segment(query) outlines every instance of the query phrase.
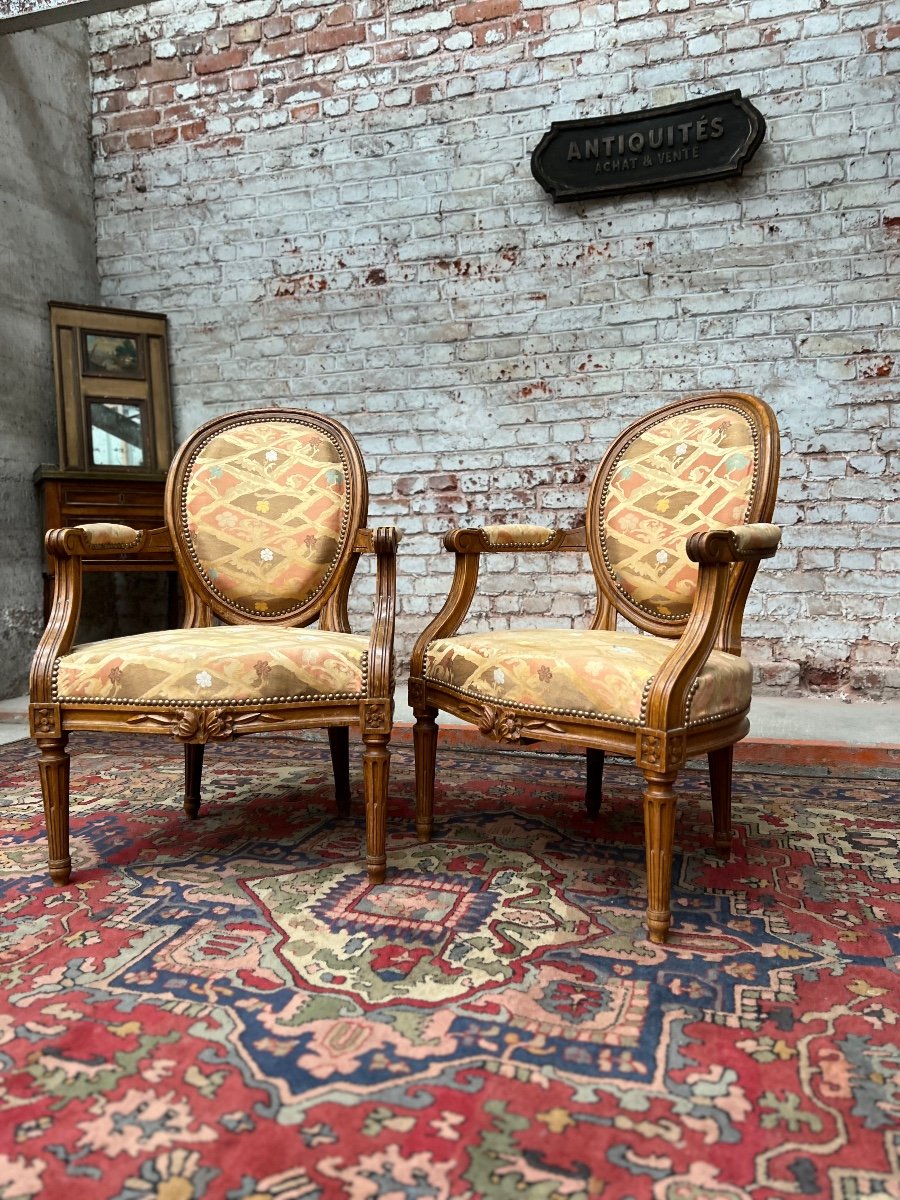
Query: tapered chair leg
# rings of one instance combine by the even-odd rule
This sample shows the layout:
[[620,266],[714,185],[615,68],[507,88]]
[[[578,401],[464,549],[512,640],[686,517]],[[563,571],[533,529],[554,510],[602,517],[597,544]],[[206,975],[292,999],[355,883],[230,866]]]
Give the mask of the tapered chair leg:
[[588,748],[586,752],[586,779],[585,802],[587,814],[591,820],[596,819],[600,812],[602,797],[603,774],[605,757],[604,751],[600,749]]
[[366,812],[367,868],[369,881],[373,883],[383,882],[386,871],[385,841],[386,837],[386,817],[390,756],[388,746],[389,734],[364,734],[363,775]]
[[39,767],[49,851],[48,860],[49,873],[54,883],[64,885],[68,883],[71,872],[71,859],[69,853],[69,798],[70,760],[66,748],[69,735],[63,734],[59,737],[36,739],[41,753]]
[[436,721],[438,710],[430,707],[413,710],[416,718],[413,732],[415,767],[416,795],[416,828],[418,840],[423,843],[431,840],[433,829],[434,786],[438,727]]
[[650,940],[656,943],[666,943],[671,922],[671,883],[675,817],[674,775],[661,775],[645,772],[645,788],[643,795],[646,853],[648,906],[647,911],[647,927]]
[[726,860],[730,858],[733,840],[731,817],[733,754],[733,744],[708,753],[708,759],[711,788],[715,849]]
[[185,785],[183,806],[186,814],[192,820],[198,817],[201,801],[201,782],[205,744],[185,743]]
[[333,772],[336,804],[338,814],[341,818],[350,816],[351,804],[349,762],[349,728],[345,726],[328,727],[328,734]]

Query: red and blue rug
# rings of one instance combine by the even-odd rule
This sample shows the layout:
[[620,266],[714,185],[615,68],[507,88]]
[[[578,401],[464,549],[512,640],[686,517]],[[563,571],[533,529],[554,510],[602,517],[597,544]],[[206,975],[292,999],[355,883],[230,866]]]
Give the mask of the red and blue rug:
[[736,855],[724,866],[712,854],[707,784],[701,772],[683,774],[674,877],[675,930],[664,949],[645,940],[640,778],[631,768],[607,767],[602,818],[592,825],[583,814],[581,761],[505,753],[439,752],[438,824],[432,845],[414,840],[412,752],[403,746],[393,755],[388,882],[370,887],[364,871],[359,779],[353,820],[334,816],[328,750],[294,738],[251,739],[207,751],[202,818],[191,824],[181,815],[182,750],[159,740],[73,737],[73,883],[62,889],[48,884],[34,747],[21,742],[0,750],[0,1200],[514,1200],[772,1200],[776,1197],[900,1198],[900,893],[896,783],[761,775],[736,777]]

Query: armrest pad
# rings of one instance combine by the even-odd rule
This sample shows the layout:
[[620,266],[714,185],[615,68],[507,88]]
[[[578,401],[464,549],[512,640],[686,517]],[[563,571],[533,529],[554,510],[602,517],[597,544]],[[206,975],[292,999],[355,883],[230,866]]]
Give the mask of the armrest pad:
[[106,522],[98,522],[73,527],[81,531],[87,545],[93,548],[115,546],[120,547],[136,544],[141,535],[137,530],[124,525]]
[[493,548],[504,547],[512,547],[517,548],[525,546],[531,547],[546,545],[553,537],[556,531],[551,528],[538,525],[524,524],[494,524],[483,526],[480,532],[487,540],[489,546]]
[[719,563],[750,560],[773,557],[781,539],[781,528],[771,523],[754,523],[730,528],[723,528],[692,534],[687,540],[687,555],[692,561],[700,563]]
[[462,554],[571,550],[582,551],[586,548],[585,532],[583,528],[572,530],[557,530],[542,526],[517,524],[513,525],[499,524],[478,528],[452,529],[444,536],[444,546],[449,550]]

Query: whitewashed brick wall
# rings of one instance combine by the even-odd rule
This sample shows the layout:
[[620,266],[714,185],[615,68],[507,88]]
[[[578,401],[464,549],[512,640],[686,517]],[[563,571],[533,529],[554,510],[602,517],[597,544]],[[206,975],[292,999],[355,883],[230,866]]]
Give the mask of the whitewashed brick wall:
[[[900,689],[897,622],[900,549],[897,257],[900,209],[896,202],[899,28],[890,24],[888,2],[621,0],[617,3],[559,3],[552,0],[357,0],[339,5],[290,0],[160,1],[92,21],[99,266],[105,300],[169,313],[178,433],[224,410],[268,403],[304,405],[343,419],[362,444],[371,471],[371,522],[395,521],[406,531],[401,560],[399,633],[402,652],[447,591],[450,565],[436,537],[450,523],[532,519],[567,526],[580,523],[591,474],[609,440],[634,416],[685,392],[722,387],[758,392],[777,409],[785,457],[777,518],[785,526],[784,549],[761,572],[747,612],[748,650],[763,684],[788,692],[819,690],[886,696]],[[768,119],[767,137],[742,179],[555,207],[531,177],[528,154],[552,121],[670,103],[740,87]],[[565,556],[489,560],[476,620],[582,622],[594,588],[587,561]],[[365,613],[372,579],[362,573],[354,612]]]

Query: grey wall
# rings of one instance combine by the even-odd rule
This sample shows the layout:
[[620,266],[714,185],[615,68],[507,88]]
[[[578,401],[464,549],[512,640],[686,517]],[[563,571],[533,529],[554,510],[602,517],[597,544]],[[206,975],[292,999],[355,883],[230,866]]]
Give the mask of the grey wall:
[[57,463],[56,419],[47,304],[50,299],[99,304],[90,148],[90,100],[87,33],[83,22],[74,22],[49,29],[0,36],[0,699],[26,691],[28,667],[42,624],[41,535],[39,510],[31,475],[40,463]]

